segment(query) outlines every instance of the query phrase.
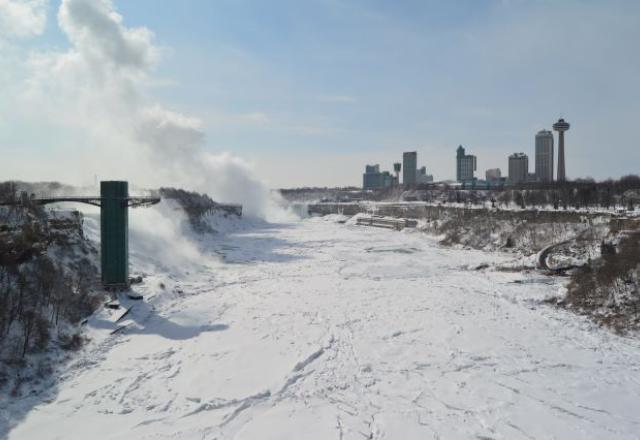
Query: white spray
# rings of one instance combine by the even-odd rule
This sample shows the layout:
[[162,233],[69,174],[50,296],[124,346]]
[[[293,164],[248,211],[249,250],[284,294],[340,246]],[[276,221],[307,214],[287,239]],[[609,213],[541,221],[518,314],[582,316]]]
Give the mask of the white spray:
[[[28,77],[20,94],[16,99],[16,110],[34,121],[44,121],[65,145],[47,145],[49,156],[54,149],[63,160],[49,164],[49,171],[41,173],[40,179],[56,178],[73,183],[85,183],[97,173],[101,179],[125,179],[138,186],[175,186],[207,193],[217,201],[241,203],[247,215],[268,218],[278,215],[278,209],[267,187],[256,178],[251,164],[229,153],[214,154],[207,150],[201,122],[197,118],[166,109],[148,95],[156,82],[151,72],[164,51],[153,44],[153,33],[146,28],[127,28],[110,0],[62,0],[57,16],[58,24],[71,45],[67,50],[31,53],[28,62]],[[39,166],[36,159],[30,168],[42,170],[47,166]]]

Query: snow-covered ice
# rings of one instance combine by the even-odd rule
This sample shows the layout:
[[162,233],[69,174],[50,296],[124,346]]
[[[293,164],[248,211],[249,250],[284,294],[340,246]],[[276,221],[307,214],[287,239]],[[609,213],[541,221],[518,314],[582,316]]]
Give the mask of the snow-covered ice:
[[[514,258],[506,254],[443,248],[425,234],[374,229],[313,218],[299,222],[272,225],[255,222],[212,239],[200,264],[189,261],[190,269],[175,273],[152,272],[147,261],[145,284],[136,288],[146,296],[120,324],[127,326],[112,335],[120,311],[102,310],[90,319],[86,329],[92,340],[74,362],[62,369],[54,389],[11,402],[6,411],[17,425],[9,435],[10,439],[460,439],[530,439],[534,438],[635,439],[640,437],[640,343],[596,327],[585,318],[542,304],[541,300],[563,289],[557,280],[490,269]],[[473,270],[485,262],[489,269]]]

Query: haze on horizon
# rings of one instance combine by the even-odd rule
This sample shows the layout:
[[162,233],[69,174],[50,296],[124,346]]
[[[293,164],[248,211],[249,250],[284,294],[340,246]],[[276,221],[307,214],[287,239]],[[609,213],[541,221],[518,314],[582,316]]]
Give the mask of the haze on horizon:
[[251,185],[254,178],[272,187],[360,185],[365,163],[379,163],[384,170],[400,159],[403,151],[417,150],[418,160],[437,180],[455,177],[454,154],[459,143],[478,158],[478,175],[495,166],[506,172],[507,155],[521,151],[533,156],[534,134],[563,116],[573,125],[565,140],[568,178],[592,176],[599,179],[639,172],[640,136],[636,122],[640,113],[640,59],[636,47],[640,37],[640,3],[631,1],[529,1],[523,0],[442,2],[410,0],[404,2],[320,0],[304,2],[216,1],[0,0],[0,174],[3,179],[60,180],[72,183],[91,183],[96,175],[107,178],[139,172],[145,175],[144,183],[164,183],[173,176],[191,180],[194,173],[230,175],[238,169],[251,175],[232,182]]

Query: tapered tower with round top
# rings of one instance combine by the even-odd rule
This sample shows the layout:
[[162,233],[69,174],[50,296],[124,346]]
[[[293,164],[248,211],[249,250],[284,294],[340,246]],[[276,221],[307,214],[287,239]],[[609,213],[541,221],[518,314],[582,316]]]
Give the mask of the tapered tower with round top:
[[565,161],[564,146],[564,132],[570,129],[570,124],[561,118],[553,126],[553,130],[559,132],[558,160],[557,181],[565,181],[566,179]]
[[396,182],[396,184],[399,184],[399,175],[401,170],[402,164],[398,162],[397,162],[393,164]]

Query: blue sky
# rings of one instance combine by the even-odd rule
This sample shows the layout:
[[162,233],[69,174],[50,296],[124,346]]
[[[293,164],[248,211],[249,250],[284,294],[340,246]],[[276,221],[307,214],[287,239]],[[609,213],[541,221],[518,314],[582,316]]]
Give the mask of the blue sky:
[[[567,172],[570,177],[590,176],[602,178],[640,172],[640,136],[636,127],[640,114],[640,50],[640,2],[579,1],[359,1],[325,0],[298,1],[117,0],[113,2],[127,27],[146,27],[154,33],[154,42],[163,52],[144,93],[174,110],[200,118],[210,151],[230,151],[253,162],[256,174],[274,187],[306,185],[359,185],[365,163],[379,163],[386,169],[407,150],[418,150],[419,159],[437,179],[453,178],[455,149],[460,143],[477,156],[480,177],[486,168],[501,167],[505,173],[508,154],[522,151],[533,157],[534,134],[563,115],[573,126],[567,134]],[[57,0],[49,4],[45,34],[20,44],[27,49],[65,48],[68,43],[56,23]]]

